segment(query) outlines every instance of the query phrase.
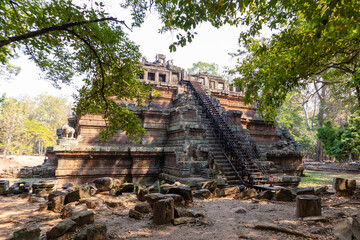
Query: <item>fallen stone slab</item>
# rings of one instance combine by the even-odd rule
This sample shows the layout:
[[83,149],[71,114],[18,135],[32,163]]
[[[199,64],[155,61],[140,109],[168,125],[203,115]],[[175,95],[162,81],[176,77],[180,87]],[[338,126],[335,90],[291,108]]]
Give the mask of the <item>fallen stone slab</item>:
[[217,187],[218,186],[217,181],[209,181],[202,183],[201,188],[202,189],[207,189],[211,192],[214,192]]
[[148,203],[144,203],[140,204],[137,204],[134,209],[139,212],[142,213],[146,213],[144,214],[152,212],[152,209],[150,204]]
[[61,213],[61,217],[64,219],[69,218],[72,216],[72,208],[74,208],[76,206],[77,202],[73,202],[66,204],[63,209]]
[[188,224],[192,223],[196,223],[196,218],[192,217],[178,217],[180,218],[176,218],[173,220],[173,224],[175,225]]
[[270,200],[274,197],[274,193],[270,190],[265,190],[267,191],[263,191],[259,193],[254,197],[257,199],[261,199]]
[[174,218],[185,217],[193,217],[195,218],[204,217],[204,214],[202,213],[197,213],[192,210],[185,208],[182,207],[178,208],[174,208]]
[[96,208],[104,202],[103,199],[95,197],[91,197],[87,198],[84,198],[79,200],[79,202],[80,204],[85,203],[89,209],[94,209]]
[[124,202],[119,199],[108,199],[110,200],[106,200],[105,203],[108,207],[112,209],[116,209],[123,208],[124,206]]
[[314,191],[316,195],[327,192],[328,188],[327,186],[322,186],[314,188]]
[[74,239],[75,240],[107,240],[107,228],[105,224],[91,224],[82,229],[79,233],[77,233]]
[[[254,189],[249,189],[247,190],[246,190],[242,192],[238,192],[234,194],[234,198],[237,199],[241,199],[246,200],[254,198],[257,196],[257,191]],[[233,195],[232,193],[231,195]]]
[[75,190],[70,191],[66,196],[66,200],[65,201],[66,203],[75,202],[79,201],[80,199],[87,198],[91,197],[90,191],[90,187],[88,185],[86,186],[81,186]]
[[41,231],[39,227],[36,225],[31,225],[33,226],[26,227],[14,232],[13,235],[13,237],[8,240],[40,240],[40,235]]
[[74,186],[76,185],[72,182],[66,182],[68,183],[64,183],[62,186],[62,189],[67,189],[76,187]]
[[210,190],[206,189],[199,189],[201,190],[196,190],[192,193],[193,195],[193,197],[203,199],[207,199],[211,197],[211,193]]
[[186,186],[171,186],[169,187],[165,187],[161,189],[161,193],[166,194],[175,194],[179,195],[183,197],[185,201],[191,202],[193,201],[193,197],[192,192],[190,187]]
[[93,182],[98,190],[101,191],[108,191],[112,189],[114,180],[112,179],[114,178],[107,177],[103,177],[101,178],[97,178],[93,180]]
[[94,213],[90,211],[83,211],[72,215],[71,220],[75,221],[78,227],[79,225],[80,227],[86,224],[92,224],[94,221]]
[[294,201],[294,200],[296,197],[296,193],[295,193],[291,190],[287,188],[279,188],[275,190],[275,200],[280,201]]
[[130,209],[129,212],[129,217],[133,218],[137,220],[139,220],[143,219],[143,214],[140,212],[136,210],[132,209]]
[[58,224],[49,231],[46,234],[47,239],[55,239],[67,233],[74,232],[76,229],[76,222],[70,219],[66,219]]
[[224,188],[224,192],[225,196],[235,196],[235,194],[240,193],[240,188],[237,186],[233,186],[235,187],[230,187]]
[[135,185],[132,183],[125,183],[120,186],[121,187],[120,191],[123,193],[130,192],[134,192],[135,188]]
[[162,199],[165,199],[170,197],[165,194],[157,193],[149,193],[144,196],[144,199],[149,203],[152,207],[154,203]]
[[296,194],[299,195],[315,195],[315,191],[313,187],[308,187],[310,188],[300,188],[296,189]]

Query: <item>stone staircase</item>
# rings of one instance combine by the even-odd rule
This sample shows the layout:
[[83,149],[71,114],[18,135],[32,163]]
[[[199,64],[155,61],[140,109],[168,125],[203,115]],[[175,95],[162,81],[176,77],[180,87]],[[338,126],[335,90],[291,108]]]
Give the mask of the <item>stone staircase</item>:
[[[238,135],[241,133],[233,132],[222,116],[217,108],[206,95],[200,84],[196,82],[188,82],[197,97],[197,104],[202,110],[202,118],[207,126],[206,137],[210,148],[214,158],[214,164],[216,168],[221,170],[222,173],[226,176],[229,185],[244,184],[248,186],[258,185],[262,185],[266,184],[264,174],[254,161],[258,158],[251,148],[251,145],[246,142],[244,137]],[[212,121],[216,121],[215,126]],[[231,121],[229,124],[233,124]],[[216,136],[220,134],[220,137]]]

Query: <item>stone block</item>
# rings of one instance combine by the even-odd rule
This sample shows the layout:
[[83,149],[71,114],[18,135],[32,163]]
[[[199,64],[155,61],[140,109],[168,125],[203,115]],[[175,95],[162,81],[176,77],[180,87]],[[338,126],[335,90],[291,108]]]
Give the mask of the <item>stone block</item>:
[[62,186],[63,189],[66,189],[75,187],[75,184],[72,182],[66,182],[68,183],[64,183]]
[[341,196],[347,196],[345,197],[352,196],[354,192],[356,189],[356,180],[347,179],[341,178],[334,178],[333,181],[333,186],[336,191],[337,194]]
[[143,202],[146,201],[145,196],[145,195],[149,193],[148,190],[140,186],[138,186],[138,188],[136,190],[136,195],[138,200]]
[[78,227],[79,225],[80,227],[86,224],[92,224],[94,221],[94,213],[90,211],[82,211],[72,215],[71,220],[75,221]]
[[99,205],[103,203],[103,199],[95,197],[91,197],[89,198],[84,198],[79,200],[79,203],[85,203],[88,208],[90,209],[94,209],[98,207]]
[[63,209],[61,213],[61,215],[63,219],[70,218],[72,215],[71,209],[76,206],[77,202],[72,202],[67,204],[66,204]]
[[232,187],[224,188],[224,192],[225,196],[235,196],[235,194],[240,193],[240,191],[239,187],[235,186],[236,187]]
[[55,239],[67,233],[74,232],[76,228],[76,222],[70,219],[66,219],[58,224],[49,231],[46,234],[47,239]]
[[230,194],[233,195],[235,199],[241,199],[245,200],[249,199],[254,198],[257,196],[257,191],[254,189],[250,189],[246,190],[242,192],[238,192],[234,194]]
[[66,197],[66,203],[74,202],[78,201],[83,198],[87,198],[91,197],[90,190],[91,192],[90,186],[88,185],[84,185],[86,186],[81,186],[75,190],[68,192],[67,196]]
[[164,188],[160,191],[165,194],[177,194],[183,197],[185,201],[192,202],[193,200],[192,192],[190,188],[186,186],[173,186],[168,188]]
[[107,240],[107,228],[105,224],[93,224],[86,226],[86,227],[76,234],[74,240]]
[[313,187],[308,187],[310,188],[300,188],[296,189],[296,194],[299,195],[315,195],[315,191]]
[[7,193],[9,189],[9,181],[7,180],[0,180],[0,195],[7,194]]
[[325,193],[328,189],[328,187],[326,186],[319,186],[321,187],[316,187],[314,190],[315,194],[317,195],[323,193]]
[[173,224],[175,225],[188,224],[192,223],[196,223],[196,218],[192,217],[178,217],[180,218],[176,218],[173,220]]
[[14,240],[40,240],[40,232],[41,232],[40,228],[36,226],[34,226],[30,227],[24,228],[14,232],[13,234],[13,238],[10,239]]
[[143,203],[141,204],[137,204],[134,209],[139,212],[142,213],[150,213],[152,210],[151,205],[148,203]]
[[106,200],[105,203],[109,208],[116,209],[123,208],[124,206],[124,202],[119,199],[108,199],[110,200]]
[[143,219],[143,214],[140,212],[136,210],[132,209],[130,209],[129,212],[129,217],[133,218],[137,220],[139,220]]
[[216,197],[220,198],[221,197],[225,197],[225,190],[223,189],[217,188],[216,187],[215,192]]
[[193,197],[203,199],[207,199],[211,197],[211,193],[210,190],[206,189],[202,189],[198,190],[195,190],[193,193]]
[[266,190],[268,191],[263,191],[259,193],[256,195],[256,199],[263,199],[270,200],[272,199],[274,195],[271,190]]
[[209,182],[204,182],[201,187],[201,189],[207,189],[211,192],[214,192],[217,187],[218,186],[217,181],[207,181]]
[[154,203],[153,210],[154,215],[153,216],[153,223],[156,224],[165,224],[171,222],[174,218],[174,200],[171,198],[166,198],[168,199],[163,199],[158,201]]
[[292,190],[285,188],[278,188],[280,189],[276,189],[275,194],[275,200],[280,201],[294,201],[295,197],[296,199],[296,195]]
[[318,197],[313,195],[301,195],[296,197],[296,216],[301,218],[305,217],[316,216],[321,216],[321,198]]
[[113,178],[107,177],[103,177],[101,178],[97,178],[93,180],[93,182],[98,190],[102,191],[106,191],[111,190],[111,189],[113,186]]
[[50,193],[48,197],[48,201],[50,202],[50,210],[51,210],[58,213],[61,212],[64,207],[65,201],[66,193],[61,191],[54,191]]
[[152,207],[154,203],[162,199],[165,199],[169,197],[165,195],[167,194],[155,193],[149,193],[144,196],[145,199]]

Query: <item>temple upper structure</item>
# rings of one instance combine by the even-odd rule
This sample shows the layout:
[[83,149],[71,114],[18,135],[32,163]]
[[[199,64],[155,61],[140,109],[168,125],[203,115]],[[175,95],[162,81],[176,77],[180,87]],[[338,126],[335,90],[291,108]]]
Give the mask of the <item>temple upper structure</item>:
[[[261,175],[261,179],[267,179],[272,176],[274,183],[281,185],[297,185],[300,180],[299,176],[303,170],[302,157],[297,144],[287,131],[258,117],[255,106],[246,106],[243,101],[243,94],[237,88],[230,86],[223,78],[205,73],[190,75],[183,69],[174,65],[173,60],[167,60],[165,55],[157,54],[154,63],[143,58],[144,73],[139,76],[140,80],[152,85],[161,95],[145,106],[137,106],[133,103],[126,102],[128,108],[134,111],[141,120],[142,127],[148,132],[139,143],[133,143],[120,129],[117,134],[105,144],[98,139],[99,132],[106,127],[106,123],[102,115],[89,115],[77,116],[69,120],[69,125],[75,129],[76,145],[73,140],[67,144],[63,138],[60,145],[53,146],[53,162],[57,165],[56,176],[60,183],[71,181],[81,183],[102,176],[111,176],[134,182],[151,182],[157,179],[163,179],[171,182],[178,181],[188,184],[194,184],[211,179],[219,179],[228,184],[238,184],[255,179]],[[249,163],[240,164],[240,169],[236,158],[247,158]],[[256,166],[256,172],[248,171],[251,166]],[[229,148],[225,143],[234,146],[234,151]],[[244,156],[240,156],[236,151],[245,152]],[[225,135],[218,133],[227,129]],[[219,127],[216,121],[223,123]],[[219,134],[226,140],[219,139]],[[235,153],[230,154],[230,150]]]

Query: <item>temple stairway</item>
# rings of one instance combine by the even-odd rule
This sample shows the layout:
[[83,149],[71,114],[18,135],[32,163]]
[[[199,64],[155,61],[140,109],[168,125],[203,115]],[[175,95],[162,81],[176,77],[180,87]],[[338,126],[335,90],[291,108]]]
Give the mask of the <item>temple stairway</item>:
[[220,114],[202,88],[200,83],[196,82],[188,82],[188,85],[194,93],[198,100],[199,105],[203,108],[203,119],[207,119],[204,122],[208,125],[209,129],[205,134],[214,157],[214,162],[221,170],[226,177],[229,185],[243,184],[248,186],[261,185],[266,183],[263,173],[258,167],[254,160],[254,156],[245,144],[240,143],[244,139],[239,139],[238,135],[233,132],[225,120]]

